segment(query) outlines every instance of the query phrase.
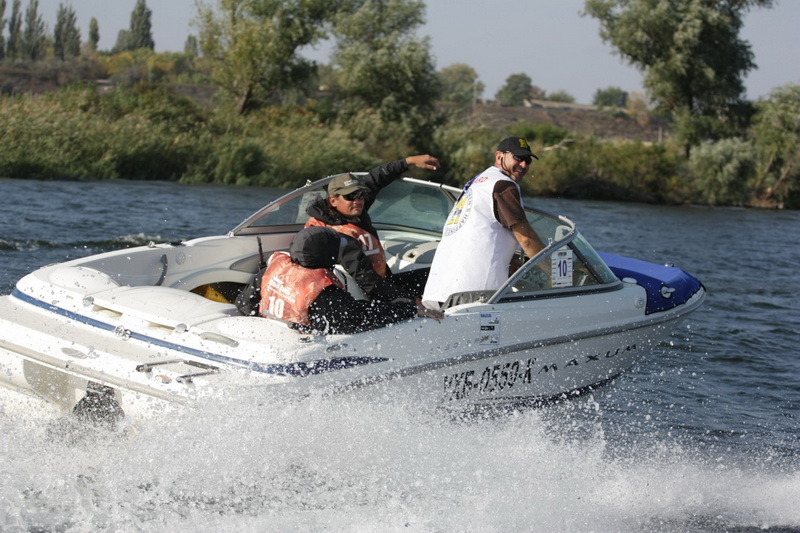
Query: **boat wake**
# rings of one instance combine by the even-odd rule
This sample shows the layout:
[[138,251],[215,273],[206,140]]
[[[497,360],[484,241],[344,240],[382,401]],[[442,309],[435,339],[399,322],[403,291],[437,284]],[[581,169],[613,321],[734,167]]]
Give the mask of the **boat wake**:
[[52,241],[35,239],[6,239],[0,238],[0,250],[7,251],[31,252],[46,249],[56,249],[65,250],[77,249],[84,250],[88,253],[93,254],[139,246],[146,245],[150,242],[162,242],[163,238],[159,236],[150,236],[140,233],[120,236],[112,239],[104,239],[93,241],[56,242]]
[[747,461],[668,440],[629,436],[623,448],[605,433],[602,409],[592,396],[556,407],[465,419],[440,412],[421,411],[409,400],[396,397],[369,403],[343,397],[281,402],[260,390],[238,390],[215,403],[186,413],[166,413],[149,427],[122,426],[114,430],[79,427],[67,431],[54,413],[32,410],[30,400],[4,393],[0,397],[0,429],[6,437],[0,452],[3,476],[0,521],[8,529],[88,531],[97,529],[155,531],[277,530],[548,531],[558,530],[639,531],[800,530],[800,474],[784,470],[774,457]]

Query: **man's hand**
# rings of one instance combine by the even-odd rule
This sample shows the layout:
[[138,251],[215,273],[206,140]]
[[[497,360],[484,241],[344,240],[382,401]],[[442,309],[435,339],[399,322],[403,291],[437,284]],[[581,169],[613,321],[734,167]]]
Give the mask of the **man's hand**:
[[428,154],[421,155],[411,156],[404,158],[409,167],[414,167],[426,169],[431,170],[437,170],[440,166],[438,159]]
[[444,312],[440,310],[429,309],[422,304],[421,299],[417,298],[416,300],[417,312],[417,316],[425,318],[431,318],[439,322],[444,318]]

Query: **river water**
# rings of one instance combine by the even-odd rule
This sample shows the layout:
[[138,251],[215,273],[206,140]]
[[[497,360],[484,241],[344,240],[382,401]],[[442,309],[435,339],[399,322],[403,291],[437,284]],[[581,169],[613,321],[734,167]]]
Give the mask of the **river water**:
[[[800,313],[796,294],[800,288],[800,213],[699,207],[670,207],[604,202],[531,199],[531,204],[573,219],[597,249],[682,267],[702,280],[709,293],[705,305],[633,370],[595,394],[562,405],[464,421],[443,417],[400,399],[381,406],[342,398],[273,406],[267,396],[226,398],[182,417],[165,414],[161,421],[122,435],[88,433],[62,438],[50,415],[39,406],[5,391],[0,396],[0,531],[476,531],[800,531]],[[3,212],[0,216],[0,294],[9,294],[18,278],[41,265],[123,247],[224,233],[281,191],[273,189],[182,185],[158,182],[43,182],[0,179]]]

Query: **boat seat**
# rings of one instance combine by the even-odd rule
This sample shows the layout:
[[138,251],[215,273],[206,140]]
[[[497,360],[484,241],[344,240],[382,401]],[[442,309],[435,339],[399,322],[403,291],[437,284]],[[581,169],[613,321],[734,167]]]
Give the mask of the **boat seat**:
[[234,305],[210,300],[189,291],[167,287],[141,286],[137,287],[119,287],[97,294],[92,301],[95,310],[117,313],[149,322],[171,327],[183,324],[189,327],[216,319],[231,316],[238,316],[239,312]]
[[419,242],[414,243],[393,241],[385,241],[384,248],[387,253],[397,258],[399,269],[402,270],[402,266],[417,268],[429,267],[432,263],[435,252],[438,245],[438,241]]

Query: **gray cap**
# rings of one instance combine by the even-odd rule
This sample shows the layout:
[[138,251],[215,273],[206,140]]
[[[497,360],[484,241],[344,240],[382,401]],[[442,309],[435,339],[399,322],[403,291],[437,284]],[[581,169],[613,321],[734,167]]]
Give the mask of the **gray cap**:
[[345,174],[341,174],[332,179],[327,188],[328,196],[344,195],[361,190],[369,190],[360,177],[350,173]]

